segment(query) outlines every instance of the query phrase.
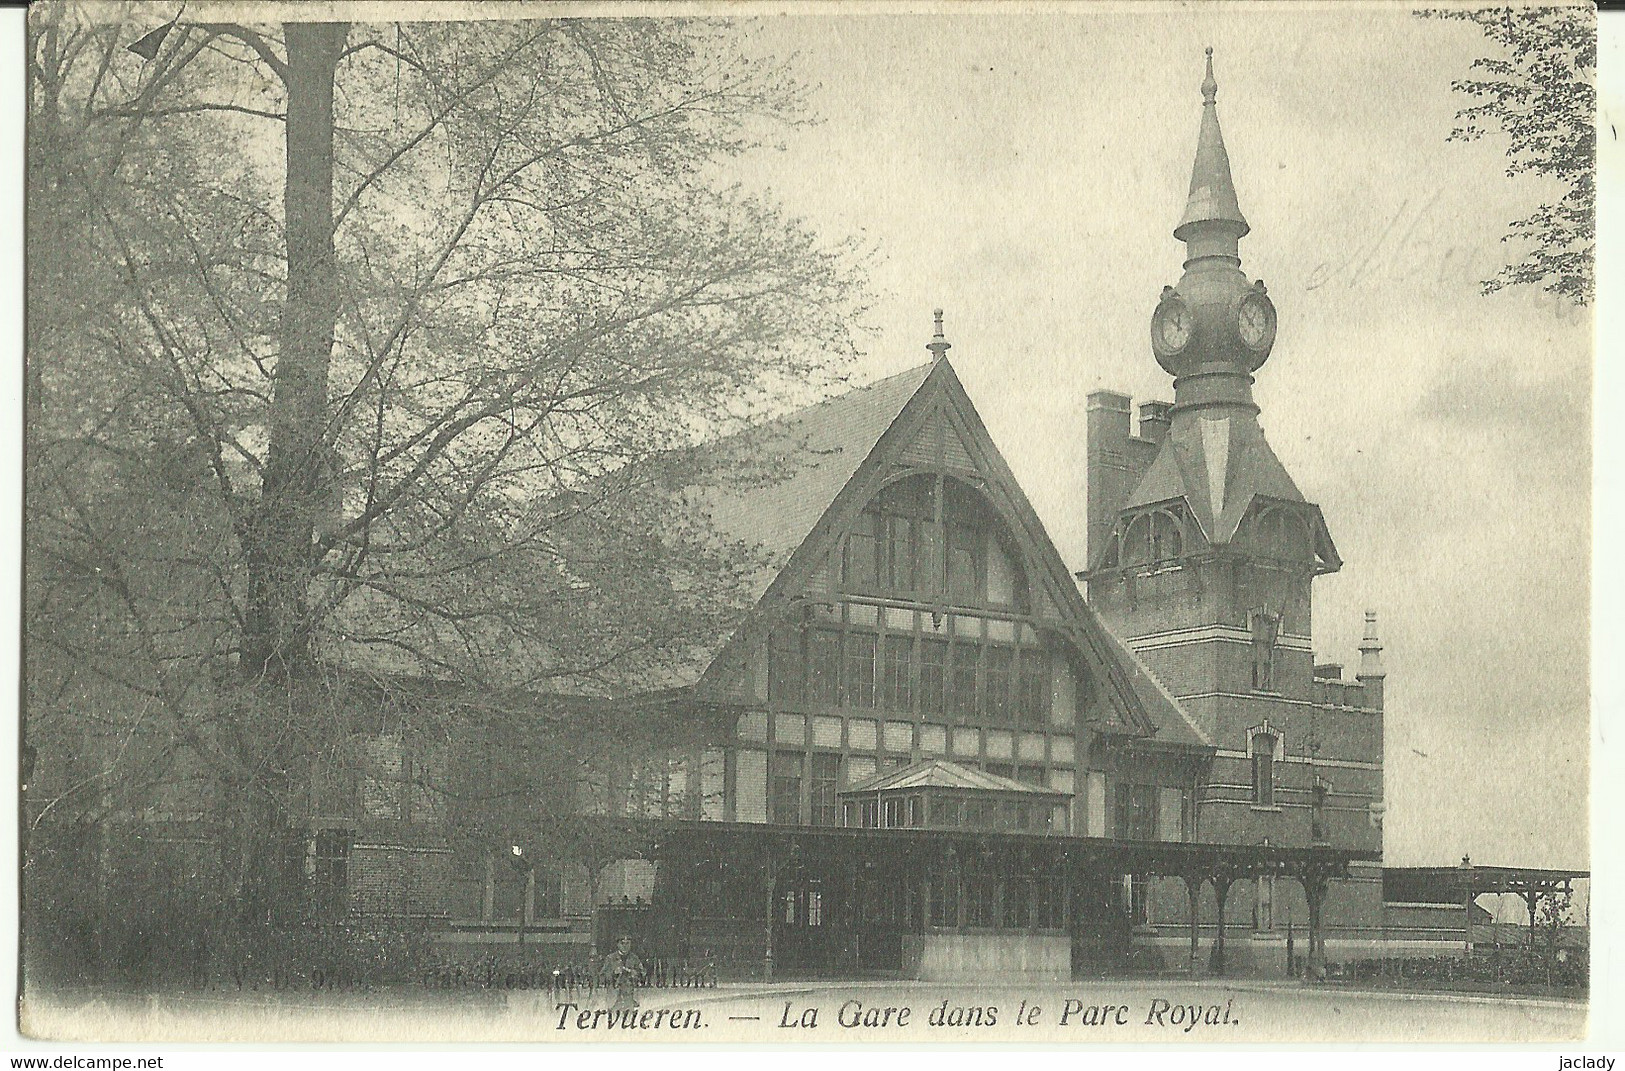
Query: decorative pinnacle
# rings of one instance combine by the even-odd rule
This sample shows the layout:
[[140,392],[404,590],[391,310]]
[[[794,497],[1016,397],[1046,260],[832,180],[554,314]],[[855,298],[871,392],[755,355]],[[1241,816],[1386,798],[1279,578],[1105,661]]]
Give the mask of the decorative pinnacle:
[[1362,650],[1368,647],[1378,647],[1379,642],[1377,633],[1376,620],[1377,616],[1376,611],[1367,610],[1365,614],[1365,627]]
[[1381,657],[1383,648],[1377,634],[1376,612],[1367,610],[1365,614],[1365,631],[1359,649],[1361,656],[1360,668],[1356,678],[1363,681],[1381,679],[1386,676]]
[[944,310],[938,307],[934,312],[935,333],[932,341],[925,347],[933,353],[934,357],[942,357],[952,345],[945,339],[943,322]]

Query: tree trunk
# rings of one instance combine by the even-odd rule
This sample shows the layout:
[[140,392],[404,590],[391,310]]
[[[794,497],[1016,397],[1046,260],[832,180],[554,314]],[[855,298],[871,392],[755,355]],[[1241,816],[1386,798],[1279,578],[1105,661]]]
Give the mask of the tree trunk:
[[331,450],[326,428],[329,371],[339,304],[333,235],[333,110],[335,70],[348,36],[348,23],[292,23],[285,25],[287,106],[284,211],[287,279],[280,331],[280,347],[273,378],[267,452],[261,496],[246,526],[249,602],[241,666],[246,677],[279,680],[299,675],[309,664],[311,631],[307,616],[308,590],[315,554],[317,503],[322,499]]

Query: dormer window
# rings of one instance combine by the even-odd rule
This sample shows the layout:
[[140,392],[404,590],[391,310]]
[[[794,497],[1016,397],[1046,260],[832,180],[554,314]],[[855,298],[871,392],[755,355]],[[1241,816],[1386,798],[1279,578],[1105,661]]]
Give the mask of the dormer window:
[[1281,507],[1266,507],[1258,512],[1251,523],[1249,541],[1255,552],[1264,557],[1293,561],[1305,561],[1313,558],[1312,543],[1309,531],[1303,519],[1296,511]]
[[1119,561],[1125,566],[1163,563],[1179,558],[1185,554],[1184,528],[1179,516],[1169,509],[1158,509],[1151,512],[1139,514],[1129,519],[1122,532],[1119,552],[1108,556],[1105,565],[1114,565]]

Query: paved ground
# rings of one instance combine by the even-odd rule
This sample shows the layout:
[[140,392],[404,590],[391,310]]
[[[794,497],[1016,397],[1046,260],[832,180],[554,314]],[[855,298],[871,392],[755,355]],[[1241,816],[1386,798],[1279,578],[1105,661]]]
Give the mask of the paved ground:
[[1584,1037],[1588,1007],[1573,1001],[1309,988],[1296,984],[1229,981],[1092,980],[1071,983],[980,987],[903,982],[757,984],[697,991],[644,989],[636,1016],[611,1015],[604,995],[556,1002],[545,994],[480,990],[456,992],[393,991],[381,994],[209,993],[119,1000],[79,999],[31,1003],[23,1015],[30,1034],[64,1039],[306,1041],[496,1041],[601,1042],[910,1043],[989,1041],[1022,1044],[1215,1044],[1278,1041],[1357,1043],[1560,1041]]

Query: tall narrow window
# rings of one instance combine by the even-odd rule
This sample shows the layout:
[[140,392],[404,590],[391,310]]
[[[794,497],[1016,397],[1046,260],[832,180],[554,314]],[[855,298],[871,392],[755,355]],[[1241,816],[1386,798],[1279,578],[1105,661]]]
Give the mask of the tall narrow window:
[[1015,652],[1013,648],[993,645],[985,650],[983,687],[985,711],[990,721],[1009,722],[1011,713],[1012,670]]
[[790,627],[773,630],[770,636],[769,649],[769,698],[778,702],[801,703],[803,681],[800,630]]
[[888,590],[902,592],[915,591],[914,566],[913,521],[908,517],[890,516],[885,519],[885,550],[882,582]]
[[877,587],[877,561],[879,549],[877,527],[882,519],[871,511],[860,514],[854,527],[847,537],[844,564],[844,583],[847,590],[872,591]]
[[877,637],[869,633],[848,633],[843,640],[844,660],[844,681],[843,694],[845,706],[867,708],[875,705]]
[[816,629],[808,634],[809,691],[811,701],[817,705],[836,706],[839,700],[840,633],[829,629]]
[[913,636],[892,634],[885,638],[885,675],[884,704],[887,708],[897,711],[908,711],[912,709]]
[[979,601],[980,590],[978,560],[982,542],[978,530],[967,525],[955,524],[948,527],[948,576],[950,596],[956,600],[971,602]]
[[915,577],[919,593],[926,598],[939,598],[943,590],[944,551],[941,524],[932,516],[917,523],[918,548]]
[[1253,612],[1251,619],[1252,633],[1251,641],[1252,661],[1252,687],[1257,690],[1270,691],[1275,690],[1274,653],[1278,636],[1279,616],[1259,609]]
[[1016,604],[1016,573],[1010,558],[996,540],[990,540],[987,550],[987,596],[990,603],[1001,606],[1010,606]]
[[1008,929],[1026,929],[1029,922],[1029,903],[1031,896],[1031,880],[1021,877],[1013,877],[1006,881],[1003,892],[1003,926]]
[[840,784],[840,755],[829,753],[815,753],[811,755],[809,785],[811,825],[832,826],[837,824],[838,803],[837,794]]
[[1142,564],[1150,558],[1150,517],[1141,514],[1129,521],[1123,535],[1122,544],[1122,564],[1127,565]]
[[930,904],[931,926],[939,928],[956,928],[959,924],[959,875],[955,870],[935,875],[932,881],[929,896]]
[[949,644],[947,640],[922,637],[920,652],[920,674],[921,712],[928,714],[942,714],[946,712],[946,680]]
[[1018,718],[1021,724],[1032,727],[1039,727],[1045,724],[1049,718],[1051,700],[1050,663],[1048,653],[1040,650],[1023,649],[1020,656],[1020,679],[1018,709]]
[[1254,804],[1261,806],[1274,806],[1274,780],[1273,767],[1277,738],[1269,733],[1255,733],[1251,738],[1252,768],[1252,791]]
[[950,703],[953,713],[963,718],[974,718],[978,710],[977,686],[979,646],[955,641],[952,646],[952,693]]
[[773,753],[772,766],[770,808],[770,821],[776,824],[801,825],[801,794],[803,771],[803,754],[799,752],[778,751]]

